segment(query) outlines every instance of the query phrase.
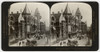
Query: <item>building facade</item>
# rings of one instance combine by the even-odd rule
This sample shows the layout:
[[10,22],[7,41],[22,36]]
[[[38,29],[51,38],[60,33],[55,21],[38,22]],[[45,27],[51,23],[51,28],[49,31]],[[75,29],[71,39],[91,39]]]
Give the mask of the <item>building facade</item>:
[[65,10],[60,11],[62,12],[57,11],[59,12],[57,13],[52,12],[51,17],[51,32],[52,36],[55,36],[59,38],[60,37],[64,38],[64,37],[68,38],[69,36],[69,38],[74,35],[78,33],[80,33],[85,32],[86,28],[87,27],[85,23],[80,20],[82,20],[82,16],[79,8],[78,7],[74,16],[73,14],[68,6],[68,3],[65,8]]
[[[27,4],[25,6],[24,10],[19,13],[18,11],[17,13],[14,13],[13,12],[11,14],[10,13],[8,18],[9,18],[9,21],[8,22],[9,24],[8,25],[9,26],[9,35],[12,35],[10,37],[13,36],[16,39],[16,38],[19,38],[19,39],[25,39],[25,38],[28,38],[31,37],[32,35],[40,34],[40,30],[42,31],[44,31],[40,29],[40,26],[42,29],[44,28],[45,29],[45,24],[43,22],[40,21],[41,18],[41,16],[39,12],[38,8],[35,9],[35,12],[33,16],[29,10]],[[40,23],[43,23],[40,25]],[[43,26],[41,27],[41,26]],[[42,27],[44,27],[42,28]]]

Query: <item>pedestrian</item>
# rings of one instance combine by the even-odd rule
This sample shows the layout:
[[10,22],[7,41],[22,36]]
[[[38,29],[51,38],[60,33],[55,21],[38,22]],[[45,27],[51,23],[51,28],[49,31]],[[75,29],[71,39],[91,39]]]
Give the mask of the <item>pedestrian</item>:
[[21,43],[19,40],[19,45],[20,47]]
[[60,46],[62,46],[62,42],[60,42]]

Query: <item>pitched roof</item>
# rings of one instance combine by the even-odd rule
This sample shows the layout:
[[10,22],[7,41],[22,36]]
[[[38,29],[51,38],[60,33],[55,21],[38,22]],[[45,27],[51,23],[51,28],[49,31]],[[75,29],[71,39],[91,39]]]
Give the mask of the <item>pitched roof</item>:
[[38,8],[36,8],[34,15],[36,18],[38,16],[41,20],[41,18]]
[[22,13],[23,14],[30,14],[30,12],[28,8],[27,4],[26,4],[24,9]]
[[81,13],[78,7],[75,14],[77,16],[81,16]]
[[62,12],[59,19],[59,22],[64,21],[65,21],[65,19],[63,15],[63,12]]
[[22,14],[20,14],[19,18],[18,16],[18,21],[20,24],[20,21],[24,21],[24,17],[23,19]]
[[68,4],[67,4],[65,9],[63,13],[64,14],[71,14],[70,8],[68,6]]

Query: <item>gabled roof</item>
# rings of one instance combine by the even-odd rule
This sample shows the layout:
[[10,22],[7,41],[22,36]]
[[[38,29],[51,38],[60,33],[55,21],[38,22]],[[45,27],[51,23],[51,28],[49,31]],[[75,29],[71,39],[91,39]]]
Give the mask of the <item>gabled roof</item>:
[[63,12],[62,12],[59,19],[59,22],[66,21],[63,15]]
[[24,21],[24,19],[21,13],[19,17],[18,16],[18,21],[20,24],[20,21]]

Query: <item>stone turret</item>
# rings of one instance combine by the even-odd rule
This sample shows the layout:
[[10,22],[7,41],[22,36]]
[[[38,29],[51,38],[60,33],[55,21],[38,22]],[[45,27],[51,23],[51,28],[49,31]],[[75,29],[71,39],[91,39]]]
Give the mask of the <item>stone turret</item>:
[[63,11],[61,11],[61,15],[59,20],[60,26],[60,38],[65,38],[66,36],[66,21],[64,16],[63,15]]
[[24,9],[22,13],[22,15],[24,19],[25,23],[25,26],[22,28],[25,28],[25,36],[28,37],[29,37],[30,33],[31,26],[30,22],[31,16],[30,17],[31,14],[27,5],[28,4],[26,4]]
[[60,24],[62,21],[66,21],[64,16],[63,15],[63,11],[61,11],[61,15],[59,19]]
[[82,16],[79,8],[77,8],[75,15],[79,18],[77,19],[82,19]]
[[22,15],[22,14],[21,12],[18,18],[18,22],[19,32],[19,38],[25,38],[25,28],[24,30],[25,26],[25,22],[23,21],[25,21]]
[[36,8],[34,15],[37,21],[37,32],[40,32],[40,22],[41,16],[39,12],[38,8]]
[[75,15],[77,19],[78,17],[78,27],[79,25],[78,31],[81,32],[81,22],[82,16],[79,8],[77,8]]
[[30,12],[28,8],[27,4],[26,4],[24,9],[22,13],[22,15],[30,15]]

